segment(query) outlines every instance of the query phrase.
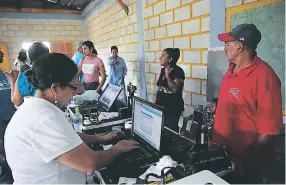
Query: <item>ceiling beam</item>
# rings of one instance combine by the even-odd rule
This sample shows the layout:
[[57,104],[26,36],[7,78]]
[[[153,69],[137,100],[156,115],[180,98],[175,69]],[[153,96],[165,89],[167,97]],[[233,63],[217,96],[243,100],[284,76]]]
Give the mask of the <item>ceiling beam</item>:
[[104,4],[108,2],[110,0],[94,0],[90,2],[82,11],[81,15],[86,18],[87,17],[97,10],[100,7]]
[[49,9],[33,8],[21,8],[19,9],[7,7],[0,7],[0,12],[15,12],[32,13],[49,13],[66,14],[81,14],[81,11],[80,10],[76,10],[60,9]]
[[0,10],[0,20],[1,18],[16,19],[36,19],[53,20],[84,20],[84,18],[79,14],[73,14],[47,13],[35,13],[17,12],[1,12]]

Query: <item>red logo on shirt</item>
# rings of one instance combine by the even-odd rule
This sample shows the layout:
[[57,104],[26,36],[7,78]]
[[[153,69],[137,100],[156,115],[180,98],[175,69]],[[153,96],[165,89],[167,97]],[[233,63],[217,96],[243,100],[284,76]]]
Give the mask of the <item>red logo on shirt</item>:
[[230,94],[232,94],[232,96],[238,99],[239,99],[239,89],[235,88],[230,88],[229,91]]

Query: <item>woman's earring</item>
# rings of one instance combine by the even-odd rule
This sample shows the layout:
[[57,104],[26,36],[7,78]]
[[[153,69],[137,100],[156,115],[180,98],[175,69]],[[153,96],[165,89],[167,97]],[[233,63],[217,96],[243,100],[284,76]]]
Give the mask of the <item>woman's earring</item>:
[[55,100],[55,105],[59,104],[58,103],[56,96],[56,94],[54,98]]

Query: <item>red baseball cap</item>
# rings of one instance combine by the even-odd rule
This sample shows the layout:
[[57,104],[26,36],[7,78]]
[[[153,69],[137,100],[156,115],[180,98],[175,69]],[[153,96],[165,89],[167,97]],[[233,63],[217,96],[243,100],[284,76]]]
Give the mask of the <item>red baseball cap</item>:
[[241,24],[232,29],[230,32],[226,33],[219,34],[218,37],[219,40],[225,42],[230,42],[237,41],[241,42],[245,45],[256,48],[258,44],[261,40],[261,33],[254,24]]

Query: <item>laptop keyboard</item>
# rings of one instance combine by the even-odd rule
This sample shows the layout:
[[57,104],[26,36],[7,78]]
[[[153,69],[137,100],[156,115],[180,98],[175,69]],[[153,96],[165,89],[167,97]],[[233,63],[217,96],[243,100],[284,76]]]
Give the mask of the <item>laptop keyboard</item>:
[[130,163],[131,162],[137,161],[139,160],[146,159],[152,157],[152,154],[144,149],[143,148],[139,148],[137,149],[123,154],[123,156],[126,160],[126,161]]

